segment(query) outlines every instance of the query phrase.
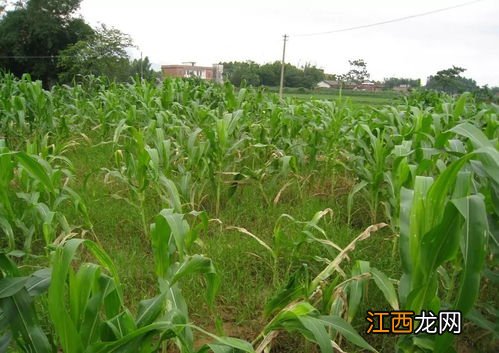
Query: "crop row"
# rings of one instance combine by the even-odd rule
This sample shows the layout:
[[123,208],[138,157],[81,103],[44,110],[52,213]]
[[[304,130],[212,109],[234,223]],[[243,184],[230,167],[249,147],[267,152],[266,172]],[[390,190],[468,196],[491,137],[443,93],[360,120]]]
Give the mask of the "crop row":
[[[259,90],[192,81],[169,80],[158,86],[145,82],[119,85],[90,77],[80,85],[55,87],[49,92],[25,76],[21,81],[5,74],[0,81],[0,232],[2,239],[0,294],[0,348],[15,342],[17,347],[27,351],[48,352],[60,350],[65,352],[156,351],[171,341],[183,352],[194,351],[194,332],[210,336],[214,340],[197,351],[225,352],[233,348],[249,352],[264,352],[280,331],[300,332],[305,338],[318,344],[322,352],[333,352],[341,336],[359,347],[375,351],[351,326],[366,290],[366,281],[374,281],[393,310],[458,310],[483,328],[493,331],[493,324],[476,309],[484,272],[492,281],[498,246],[499,195],[498,106],[475,103],[470,95],[436,97],[431,103],[408,99],[378,108],[357,108],[343,101],[282,101]],[[212,305],[220,282],[215,263],[194,248],[207,228],[210,214],[217,217],[224,204],[244,187],[252,187],[270,207],[291,184],[302,189],[314,174],[329,179],[341,172],[354,178],[347,202],[347,221],[349,225],[357,213],[366,209],[372,224],[345,248],[337,246],[319,224],[330,210],[317,213],[309,222],[300,222],[287,215],[281,216],[304,227],[302,241],[324,246],[331,256],[316,274],[305,267],[287,275],[287,282],[266,306],[267,324],[253,342],[214,335],[191,323],[181,288],[182,279],[194,273],[204,276],[207,302]],[[114,157],[110,167],[94,171],[108,184],[114,198],[120,199],[139,213],[143,238],[150,240],[155,262],[159,295],[141,302],[135,315],[125,307],[118,274],[112,260],[98,244],[84,237],[94,232],[83,197],[74,191],[75,168],[65,154],[79,145],[109,146]],[[347,272],[340,267],[356,244],[387,224],[397,235],[403,277],[396,282],[365,261],[356,261]],[[397,345],[402,352],[424,351],[451,352],[454,336],[446,334],[439,336],[402,336]],[[272,245],[243,228],[234,228],[258,242],[273,257],[275,268],[283,251],[282,244],[290,241],[280,229],[281,218],[276,223]],[[23,259],[41,256],[51,260],[48,267],[26,274],[18,268]],[[85,246],[98,263],[73,261],[80,246]],[[156,200],[163,209],[151,220],[145,214],[145,203]],[[82,222],[77,225],[68,224],[68,211]],[[281,190],[275,195],[268,195],[269,184]]]

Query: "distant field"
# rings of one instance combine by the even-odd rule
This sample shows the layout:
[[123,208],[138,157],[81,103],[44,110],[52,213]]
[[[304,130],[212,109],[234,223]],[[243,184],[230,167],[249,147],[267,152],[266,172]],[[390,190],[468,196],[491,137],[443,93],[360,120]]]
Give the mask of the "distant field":
[[[342,99],[350,101],[354,104],[365,105],[379,105],[390,104],[403,96],[400,93],[392,91],[372,92],[361,91],[343,90],[344,91],[324,89],[318,90],[307,90],[303,93],[303,89],[287,88],[284,91],[284,97],[291,97],[306,100],[312,99],[329,100],[335,100]],[[265,89],[270,93],[277,93],[278,89],[273,87]]]
[[343,99],[347,101],[351,101],[353,104],[366,105],[378,105],[391,104],[395,98],[393,98],[375,94],[363,96],[349,95],[341,95],[343,96],[333,94],[329,95],[325,94],[321,94],[307,93],[302,94],[296,93],[284,93],[284,97],[292,97],[305,100],[313,99],[330,100],[334,100]]

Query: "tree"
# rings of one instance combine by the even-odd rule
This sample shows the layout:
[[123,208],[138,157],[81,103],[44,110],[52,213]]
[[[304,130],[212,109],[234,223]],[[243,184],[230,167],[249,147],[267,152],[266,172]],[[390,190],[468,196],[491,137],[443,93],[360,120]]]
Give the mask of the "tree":
[[304,87],[303,80],[303,71],[299,69],[299,68],[295,66],[290,64],[286,64],[285,66],[284,77],[284,85],[287,87]]
[[[261,65],[261,66],[251,60],[246,62],[227,62],[221,63],[224,67],[224,78],[239,87],[243,81],[253,86],[262,85],[275,87],[280,85],[281,63],[278,61]],[[286,87],[299,87],[312,88],[320,81],[325,78],[323,70],[309,64],[305,65],[302,69],[290,64],[285,64],[284,83]]]
[[16,8],[21,7],[25,5],[24,2],[26,1],[17,0],[19,1],[9,0],[0,0],[0,18],[4,15],[5,15],[7,11],[11,11]]
[[318,68],[307,63],[303,69],[303,87],[305,87],[310,89],[316,86],[317,83],[325,79],[325,77],[324,70]]
[[27,4],[28,11],[33,11],[37,13],[45,13],[52,18],[55,18],[64,21],[70,21],[73,13],[79,9],[82,0],[30,0]]
[[147,56],[143,59],[135,59],[130,62],[130,71],[129,75],[132,77],[141,77],[146,80],[152,80],[156,79],[160,77],[160,73],[153,70],[150,62]]
[[81,0],[28,0],[30,1],[4,2],[1,6],[7,9],[0,18],[0,56],[5,57],[0,60],[0,67],[18,76],[29,72],[33,78],[42,80],[45,87],[51,86],[55,81],[60,71],[57,65],[57,58],[59,51],[76,42],[92,35],[93,31],[82,19],[73,18],[73,14],[79,7]]
[[94,31],[94,34],[87,39],[79,41],[60,52],[60,57],[58,67],[61,71],[60,75],[60,79],[65,82],[69,82],[75,78],[87,75],[106,76],[112,80],[123,81],[128,80],[130,73],[130,67],[129,58],[126,49],[134,45],[130,36],[114,28],[109,28],[103,25]]
[[393,77],[389,78],[385,78],[383,84],[385,88],[391,89],[398,86],[403,85],[408,85],[411,87],[420,87],[421,85],[421,81],[420,79],[400,78]]
[[475,81],[471,79],[460,76],[467,69],[455,66],[451,68],[439,71],[433,76],[430,76],[426,84],[426,88],[444,92],[454,94],[462,93],[466,91],[471,92],[476,92],[479,88]]
[[233,85],[240,86],[244,82],[250,85],[254,86],[258,86],[260,83],[260,77],[258,73],[259,69],[259,65],[251,60],[246,62],[236,62],[222,63],[224,67],[224,75],[225,79],[229,80]]
[[341,75],[333,74],[325,74],[324,79],[327,80],[333,81],[337,81],[339,80]]
[[278,61],[273,62],[265,64],[261,66],[259,72],[260,80],[262,85],[274,87],[279,86],[280,82],[281,63]]
[[342,81],[350,82],[355,83],[361,83],[369,79],[370,75],[367,70],[367,63],[362,59],[358,59],[354,60],[349,60],[350,70],[346,74],[341,76]]
[[0,18],[6,10],[8,5],[6,0],[0,0]]

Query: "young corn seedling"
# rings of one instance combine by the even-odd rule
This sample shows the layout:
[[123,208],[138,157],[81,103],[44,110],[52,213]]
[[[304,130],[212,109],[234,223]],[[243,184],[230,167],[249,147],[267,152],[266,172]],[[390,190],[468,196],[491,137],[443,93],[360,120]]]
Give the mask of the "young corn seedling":
[[114,193],[113,197],[124,200],[139,212],[144,236],[148,235],[148,229],[145,211],[146,191],[152,179],[150,171],[151,157],[146,148],[143,132],[127,125],[124,119],[119,124],[115,131],[113,140],[116,145],[124,130],[130,130],[131,134],[124,136],[124,149],[116,148],[114,152],[115,162],[115,168],[111,169],[103,168],[106,173],[104,181],[109,182],[110,177],[115,178],[126,185],[129,193],[129,197],[122,196],[118,193]]
[[[342,317],[343,313],[338,309],[337,304],[340,293],[353,282],[360,279],[360,275],[354,272],[352,278],[345,278],[341,284],[337,279],[332,280],[335,273],[346,276],[339,266],[354,248],[356,243],[369,237],[371,233],[387,225],[378,224],[367,229],[336,255],[315,277],[311,277],[306,267],[302,267],[292,276],[284,287],[266,304],[265,311],[266,317],[273,317],[253,343],[258,345],[256,351],[262,352],[269,348],[272,343],[277,337],[280,331],[299,332],[308,340],[318,344],[322,352],[333,352],[333,348],[341,351],[337,338],[338,333],[354,345],[375,352],[377,351],[363,339],[347,320]],[[368,273],[383,292],[388,301],[394,308],[398,310],[398,303],[395,290],[387,277],[375,269],[371,269],[367,266]],[[353,316],[360,300],[357,288],[357,292],[349,294],[358,299],[352,299],[350,312]],[[322,301],[323,303],[318,309],[317,304]],[[318,241],[324,245],[324,241]],[[366,269],[365,265],[360,269]]]
[[[243,228],[231,227],[254,239],[271,254],[274,264],[274,284],[276,281],[278,261],[282,254],[289,258],[286,247],[287,242],[294,248],[305,242],[321,245],[329,251],[331,259],[326,260],[327,265],[313,278],[307,266],[303,265],[292,275],[287,274],[288,282],[266,303],[264,315],[271,320],[252,343],[257,346],[256,351],[263,352],[270,347],[281,331],[297,332],[303,335],[306,339],[318,344],[322,352],[333,352],[333,347],[341,350],[336,340],[339,333],[353,344],[371,351],[377,351],[368,344],[349,323],[357,311],[362,295],[361,280],[366,276],[373,279],[377,286],[381,289],[387,300],[395,310],[399,309],[398,299],[393,285],[383,273],[374,268],[370,268],[367,262],[358,263],[352,272],[352,276],[348,277],[340,266],[354,248],[356,243],[369,237],[371,233],[387,225],[381,224],[370,227],[343,249],[327,238],[326,233],[318,224],[321,219],[332,211],[328,209],[317,213],[309,222],[300,222],[288,215],[283,215],[281,219],[289,219],[299,225],[303,225],[303,229],[298,238],[293,241],[289,235],[283,230],[280,220],[276,223],[274,234],[274,246],[272,247],[256,236]],[[337,305],[340,293],[348,291],[352,302],[344,303],[342,309]],[[348,311],[348,316],[343,319],[343,313]],[[327,259],[316,259],[322,262]],[[339,279],[344,279],[340,284]]]
[[350,162],[354,167],[353,171],[360,177],[361,181],[355,185],[349,195],[347,204],[348,224],[350,224],[352,213],[354,195],[360,192],[364,192],[366,201],[368,205],[372,224],[376,222],[379,204],[383,198],[384,188],[384,174],[388,156],[392,148],[385,130],[375,129],[373,132],[367,124],[361,124],[355,128],[355,134],[350,137],[352,143],[358,146],[357,151],[349,154]]
[[[4,141],[0,139],[0,181],[1,185],[0,198],[0,228],[7,236],[9,250],[21,250],[28,253],[32,251],[32,242],[42,238],[47,247],[59,236],[63,237],[71,233],[72,229],[62,211],[68,202],[73,205],[78,214],[82,217],[86,227],[92,228],[86,207],[81,197],[66,184],[72,178],[71,165],[67,165],[67,160],[61,156],[48,155],[48,160],[36,155],[23,152],[11,152],[6,146]],[[60,161],[64,164],[60,166],[54,165]],[[15,237],[22,233],[22,238]]]
[[[199,233],[206,225],[207,219],[204,213],[193,214],[202,221],[191,228],[186,222],[183,215],[175,213],[171,210],[163,210],[152,226],[152,241],[159,283],[160,294],[153,298],[141,301],[135,315],[124,305],[122,289],[116,268],[108,254],[93,241],[74,238],[54,244],[50,268],[42,269],[28,276],[21,276],[18,268],[6,254],[0,254],[0,307],[2,311],[0,318],[0,347],[5,348],[14,342],[21,351],[46,353],[105,353],[113,351],[128,352],[149,352],[166,351],[166,342],[173,342],[180,352],[194,352],[193,330],[213,339],[213,343],[203,345],[198,352],[237,349],[244,352],[254,353],[251,344],[235,338],[216,336],[190,323],[188,319],[187,307],[178,283],[185,277],[197,273],[204,274],[207,280],[207,299],[212,305],[219,283],[218,277],[211,261],[202,255],[189,253]],[[77,263],[77,250],[84,246],[99,263]],[[35,309],[34,300],[38,306],[48,310],[50,322],[42,322],[48,317],[42,317]],[[48,325],[50,332],[43,331]],[[42,296],[47,300],[40,300]]]

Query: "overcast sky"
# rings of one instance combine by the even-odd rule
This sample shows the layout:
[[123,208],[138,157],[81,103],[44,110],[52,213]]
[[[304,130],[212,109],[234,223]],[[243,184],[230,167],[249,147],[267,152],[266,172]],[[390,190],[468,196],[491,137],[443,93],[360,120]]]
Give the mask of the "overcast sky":
[[349,70],[348,59],[365,58],[372,79],[381,80],[386,77],[401,77],[420,78],[425,82],[427,76],[454,65],[466,68],[464,76],[473,78],[481,85],[499,86],[499,0],[485,0],[463,7],[395,23],[340,33],[314,36],[296,36],[300,34],[329,31],[398,18],[460,4],[467,0],[277,0],[177,0],[82,0],[80,14],[92,25],[103,23],[117,28],[131,35],[136,45],[155,64],[177,64],[188,61],[194,61],[201,65],[209,65],[222,61],[240,61],[251,60],[262,63],[280,60],[282,55],[282,34],[291,35],[286,49],[286,61],[296,65],[310,63],[324,69],[328,73],[344,73]]

